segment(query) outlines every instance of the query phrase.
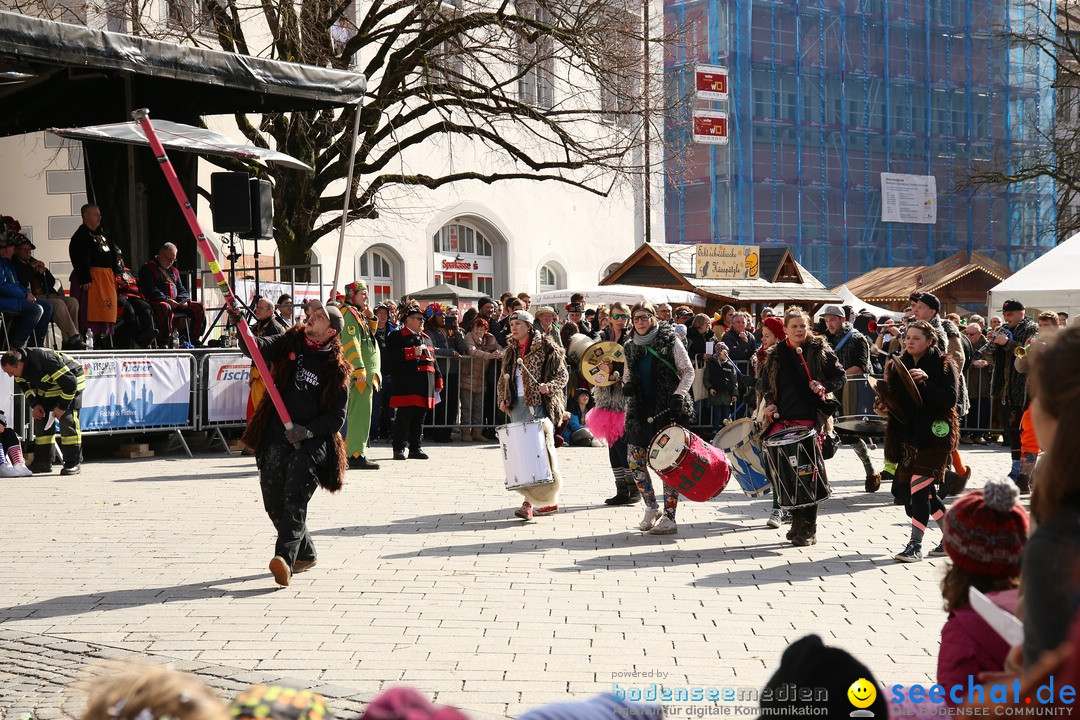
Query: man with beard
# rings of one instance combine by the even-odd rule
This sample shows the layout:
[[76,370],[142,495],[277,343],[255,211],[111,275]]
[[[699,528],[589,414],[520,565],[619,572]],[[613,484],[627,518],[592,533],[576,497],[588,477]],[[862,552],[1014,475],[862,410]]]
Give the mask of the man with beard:
[[[847,416],[857,415],[859,407],[859,392],[870,372],[870,345],[868,340],[848,322],[842,309],[834,304],[825,307],[822,313],[826,324],[826,339],[835,352],[848,380],[860,379],[864,382],[845,382],[841,394],[842,415]],[[875,471],[865,441],[856,437],[851,444],[862,463],[866,474],[865,487],[866,492],[875,492],[880,488],[881,475]]]
[[[342,488],[346,464],[345,447],[340,431],[345,422],[351,368],[344,356],[339,338],[344,328],[344,318],[338,307],[318,305],[309,314],[306,321],[277,336],[253,338],[269,367],[273,381],[291,418],[292,427],[286,430],[269,396],[264,396],[243,436],[244,443],[255,451],[264,506],[277,531],[275,554],[268,566],[277,585],[288,586],[293,575],[316,565],[316,551],[306,525],[307,507],[317,485],[334,493]],[[251,354],[245,344],[243,353]]]
[[1030,491],[1029,478],[1021,473],[1022,445],[1020,425],[1029,400],[1027,392],[1027,374],[1016,367],[1015,352],[1018,347],[1026,348],[1038,332],[1038,327],[1032,319],[1027,317],[1024,305],[1019,301],[1009,299],[1002,304],[1004,323],[999,331],[991,334],[991,350],[993,354],[992,395],[1000,399],[1005,434],[1010,446],[1012,465],[1009,475],[1023,494]]

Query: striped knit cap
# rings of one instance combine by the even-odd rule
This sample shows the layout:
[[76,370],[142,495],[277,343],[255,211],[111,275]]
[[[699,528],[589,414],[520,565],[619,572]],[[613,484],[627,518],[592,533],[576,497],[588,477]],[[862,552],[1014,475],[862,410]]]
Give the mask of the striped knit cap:
[[944,546],[947,553],[957,567],[972,573],[991,576],[1018,576],[1029,525],[1028,514],[1019,501],[1019,490],[1015,484],[1005,479],[990,479],[983,489],[967,492],[959,498],[944,518]]

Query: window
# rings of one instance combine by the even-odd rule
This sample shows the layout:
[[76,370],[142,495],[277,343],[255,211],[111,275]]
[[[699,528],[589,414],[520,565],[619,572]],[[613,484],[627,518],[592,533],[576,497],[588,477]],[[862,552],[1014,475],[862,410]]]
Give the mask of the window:
[[166,0],[165,6],[166,12],[166,19],[169,26],[189,33],[212,34],[214,30],[210,12],[210,5],[215,0]]
[[393,267],[386,255],[375,249],[367,249],[361,255],[359,261],[359,277],[368,284],[369,298],[372,304],[392,299],[395,295],[393,284]]
[[468,226],[459,224],[453,224],[442,227],[433,237],[433,251],[451,254],[474,254],[479,256],[492,257],[492,244],[483,236],[480,231]]
[[541,292],[560,289],[564,283],[561,270],[557,265],[550,263],[540,267],[538,273],[538,292]]
[[602,61],[604,65],[604,74],[599,76],[601,120],[606,123],[627,127],[631,125],[634,118],[632,114],[640,104],[640,82],[638,76],[642,60],[640,44],[634,36],[640,21],[631,13],[611,10],[603,22],[609,29],[608,34],[615,34],[610,46],[611,52]]
[[[522,102],[542,108],[551,108],[554,104],[554,46],[550,34],[541,32],[534,43],[522,36],[517,39],[518,73],[518,83],[519,97]],[[540,25],[550,25],[552,21],[550,14],[533,0],[520,0],[517,5],[520,15]],[[529,34],[536,32],[535,28],[529,28]]]
[[489,296],[493,296],[493,278],[489,277],[479,277],[477,280],[477,291],[482,292]]

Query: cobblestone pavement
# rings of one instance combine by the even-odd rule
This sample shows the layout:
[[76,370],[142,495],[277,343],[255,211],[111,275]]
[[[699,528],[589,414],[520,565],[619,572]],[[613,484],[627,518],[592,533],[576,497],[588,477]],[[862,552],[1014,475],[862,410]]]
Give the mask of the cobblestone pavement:
[[[734,482],[716,501],[680,505],[678,536],[652,537],[635,531],[642,507],[607,508],[601,501],[614,489],[604,449],[566,449],[559,452],[566,483],[559,514],[524,524],[511,514],[521,498],[504,490],[499,449],[491,444],[431,446],[429,461],[393,462],[381,444],[370,455],[384,465],[379,472],[351,471],[342,494],[317,493],[309,519],[320,554],[318,566],[279,590],[266,570],[275,537],[261,506],[253,458],[225,455],[87,463],[81,476],[7,479],[0,515],[0,540],[7,549],[0,586],[0,718],[77,716],[83,704],[78,692],[66,689],[78,675],[98,673],[101,660],[147,659],[191,670],[227,694],[254,682],[280,678],[321,688],[347,717],[383,688],[410,684],[479,718],[510,716],[547,702],[647,684],[761,687],[788,643],[812,631],[858,655],[884,683],[923,682],[935,673],[939,631],[945,618],[938,588],[944,560],[905,565],[890,559],[908,539],[907,519],[886,491],[865,494],[860,464],[848,448],[828,463],[835,495],[822,506],[817,545],[797,550],[783,542],[783,532],[764,527],[770,502],[745,498]],[[963,448],[976,473],[971,486],[1009,469],[1007,451]]]

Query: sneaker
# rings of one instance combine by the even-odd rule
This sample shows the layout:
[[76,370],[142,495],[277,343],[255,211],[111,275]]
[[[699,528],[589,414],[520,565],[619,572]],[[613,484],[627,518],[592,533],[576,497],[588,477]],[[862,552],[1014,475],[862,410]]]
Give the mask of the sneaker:
[[912,540],[907,545],[903,551],[895,555],[894,559],[902,562],[909,563],[917,562],[923,560],[923,554],[921,548],[921,542]]
[[943,557],[948,555],[943,546],[943,543],[940,543],[930,551],[927,554],[928,557]]
[[81,466],[78,462],[73,464],[65,464],[60,471],[60,475],[65,476],[70,476],[79,474],[81,471]]
[[276,583],[280,586],[287,587],[290,583],[292,573],[286,561],[280,556],[274,556],[269,564],[269,569],[273,576]]
[[558,510],[558,506],[555,505],[545,507],[536,509],[533,513],[537,516],[543,516],[555,514]]
[[656,508],[646,508],[643,519],[637,528],[644,532],[650,531],[661,517],[663,515],[663,511],[658,507]]
[[534,517],[534,512],[531,504],[527,502],[523,502],[522,506],[516,510],[514,515],[524,520],[530,520]]
[[783,523],[783,511],[778,508],[774,508],[767,522],[767,527],[777,529],[781,527]]
[[16,477],[20,476],[18,470],[14,466],[4,463],[6,464],[0,465],[0,477]]
[[660,519],[647,533],[651,535],[669,535],[677,533],[677,526],[675,521],[670,517],[665,514]]
[[24,463],[16,463],[14,467],[17,477],[26,477],[34,475],[29,467]]
[[301,573],[316,566],[317,564],[317,559],[313,558],[308,560],[297,559],[294,565],[293,574]]

